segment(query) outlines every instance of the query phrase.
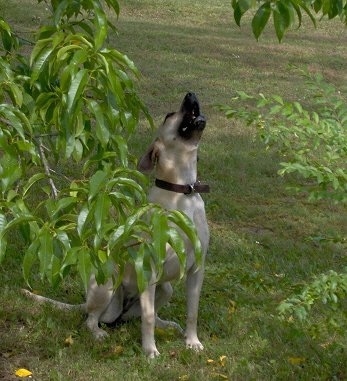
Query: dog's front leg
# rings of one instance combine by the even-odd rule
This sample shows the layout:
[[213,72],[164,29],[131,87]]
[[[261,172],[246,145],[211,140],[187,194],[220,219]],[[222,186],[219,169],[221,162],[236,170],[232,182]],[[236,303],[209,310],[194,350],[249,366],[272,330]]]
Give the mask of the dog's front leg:
[[185,339],[187,348],[191,348],[197,351],[203,350],[203,346],[200,342],[197,335],[197,323],[199,303],[200,294],[203,280],[203,269],[196,270],[197,269],[192,268],[187,275],[186,283],[187,305],[187,314],[186,331],[185,333],[186,339]]
[[141,321],[142,343],[142,348],[146,355],[150,358],[154,358],[160,355],[156,347],[154,335],[155,321],[155,290],[156,286],[154,282],[152,283],[148,287],[140,296],[141,310]]

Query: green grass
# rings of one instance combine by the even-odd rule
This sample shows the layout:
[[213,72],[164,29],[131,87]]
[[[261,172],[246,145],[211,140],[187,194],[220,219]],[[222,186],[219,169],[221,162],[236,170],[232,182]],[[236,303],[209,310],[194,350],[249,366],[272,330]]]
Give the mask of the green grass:
[[[35,380],[190,380],[347,380],[347,333],[327,325],[324,305],[314,309],[309,326],[278,320],[276,309],[278,303],[316,275],[329,269],[340,270],[346,265],[346,246],[335,243],[317,244],[310,237],[346,235],[346,209],[326,202],[308,203],[304,195],[291,194],[285,187],[297,179],[277,177],[280,159],[277,152],[267,151],[258,138],[255,130],[237,121],[228,120],[214,108],[214,104],[227,103],[238,89],[251,93],[274,93],[309,104],[311,95],[307,91],[301,78],[288,65],[306,66],[312,71],[321,72],[336,85],[344,85],[346,78],[347,46],[346,31],[338,21],[320,22],[316,31],[306,19],[302,28],[289,33],[282,44],[278,44],[270,27],[259,42],[255,42],[245,19],[241,30],[233,24],[230,2],[129,0],[123,1],[118,26],[118,36],[112,35],[109,42],[133,59],[142,73],[137,88],[158,124],[167,112],[177,109],[185,92],[190,89],[197,93],[209,122],[201,144],[199,166],[200,179],[209,182],[212,192],[204,196],[211,233],[211,242],[200,308],[199,333],[206,350],[198,354],[185,350],[182,338],[174,332],[157,331],[158,347],[163,356],[150,362],[141,354],[140,323],[136,321],[110,331],[110,338],[102,343],[94,343],[84,324],[84,317],[76,313],[64,313],[37,306],[20,295],[19,288],[25,286],[21,277],[21,260],[23,249],[17,236],[0,268],[0,379],[12,380],[16,369],[23,367],[31,370]],[[38,22],[34,16],[47,17],[44,5],[37,6],[35,1],[0,2],[1,14],[29,39]],[[41,282],[33,273],[33,284],[40,293],[67,301],[78,302],[83,301],[83,290],[78,280],[72,276],[56,292]],[[184,325],[185,303],[183,283],[178,284],[172,302],[160,314]],[[143,124],[132,144],[133,153],[138,157],[151,140],[152,132]],[[68,346],[64,341],[71,336],[74,344]]]

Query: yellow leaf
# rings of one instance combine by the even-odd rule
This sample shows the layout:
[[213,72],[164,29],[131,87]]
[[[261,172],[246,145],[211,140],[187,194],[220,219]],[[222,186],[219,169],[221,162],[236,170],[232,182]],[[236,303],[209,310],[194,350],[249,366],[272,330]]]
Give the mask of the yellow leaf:
[[228,311],[229,315],[231,315],[235,313],[236,309],[236,302],[232,300],[229,300],[229,304]]
[[299,365],[305,362],[306,360],[305,358],[297,357],[289,357],[288,360],[292,365]]
[[73,345],[74,341],[71,335],[65,339],[64,344],[67,346],[69,346]]
[[118,355],[122,354],[124,350],[124,348],[122,346],[118,345],[117,347],[116,345],[113,349],[113,354]]
[[219,379],[227,380],[229,379],[228,376],[220,373],[214,373],[213,376],[216,377],[221,378]]
[[218,341],[218,337],[216,335],[212,334],[213,335],[209,338],[213,341]]
[[25,378],[23,377],[28,377],[32,376],[32,372],[31,372],[28,370],[24,368],[21,368],[19,369],[15,372],[15,375],[18,377]]
[[214,362],[214,360],[212,359],[208,359],[207,362],[209,364],[213,364]]
[[219,361],[221,366],[224,367],[226,363],[227,357],[228,356],[223,355],[221,357],[220,355]]

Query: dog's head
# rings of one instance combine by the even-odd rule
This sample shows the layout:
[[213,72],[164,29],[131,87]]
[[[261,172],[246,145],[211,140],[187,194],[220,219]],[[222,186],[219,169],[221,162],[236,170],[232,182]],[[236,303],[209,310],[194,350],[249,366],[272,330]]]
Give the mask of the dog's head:
[[189,91],[184,98],[179,111],[168,113],[165,118],[163,123],[158,130],[158,136],[151,145],[146,153],[141,159],[138,166],[139,170],[143,172],[150,172],[154,167],[156,162],[159,162],[161,153],[165,151],[165,156],[168,161],[170,157],[180,158],[188,160],[187,154],[196,152],[199,142],[206,124],[205,116],[201,114],[199,102],[195,94]]

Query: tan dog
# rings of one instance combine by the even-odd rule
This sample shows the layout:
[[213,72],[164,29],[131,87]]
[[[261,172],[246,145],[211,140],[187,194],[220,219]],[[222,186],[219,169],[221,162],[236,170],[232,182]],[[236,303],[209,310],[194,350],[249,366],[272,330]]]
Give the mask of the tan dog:
[[[156,181],[149,194],[149,201],[160,204],[166,209],[183,211],[194,222],[200,239],[203,252],[203,259],[200,268],[196,266],[192,245],[187,238],[186,243],[186,279],[187,317],[185,335],[186,346],[195,350],[204,349],[197,336],[197,325],[198,307],[204,272],[204,261],[209,241],[209,233],[205,214],[204,203],[199,192],[208,192],[208,186],[197,183],[197,156],[198,144],[207,121],[200,112],[200,105],[194,93],[187,93],[178,112],[168,114],[158,130],[157,137],[140,161],[138,166],[140,171],[149,172],[155,169]],[[88,287],[86,303],[78,306],[74,306],[54,301],[25,291],[26,294],[39,301],[50,302],[63,309],[80,308],[88,313],[87,325],[96,339],[102,338],[108,334],[98,326],[100,322],[111,323],[117,320],[125,321],[135,317],[142,317],[142,347],[147,356],[152,358],[159,355],[155,342],[154,333],[155,326],[163,328],[169,326],[182,330],[177,323],[160,320],[156,313],[160,307],[168,302],[172,294],[172,288],[170,282],[180,277],[180,267],[178,259],[172,248],[168,246],[167,251],[167,256],[164,266],[162,278],[158,281],[153,272],[153,278],[146,290],[140,294],[137,288],[136,274],[134,268],[130,264],[126,267],[122,283],[115,291],[111,280],[104,285],[98,285],[93,276]]]

